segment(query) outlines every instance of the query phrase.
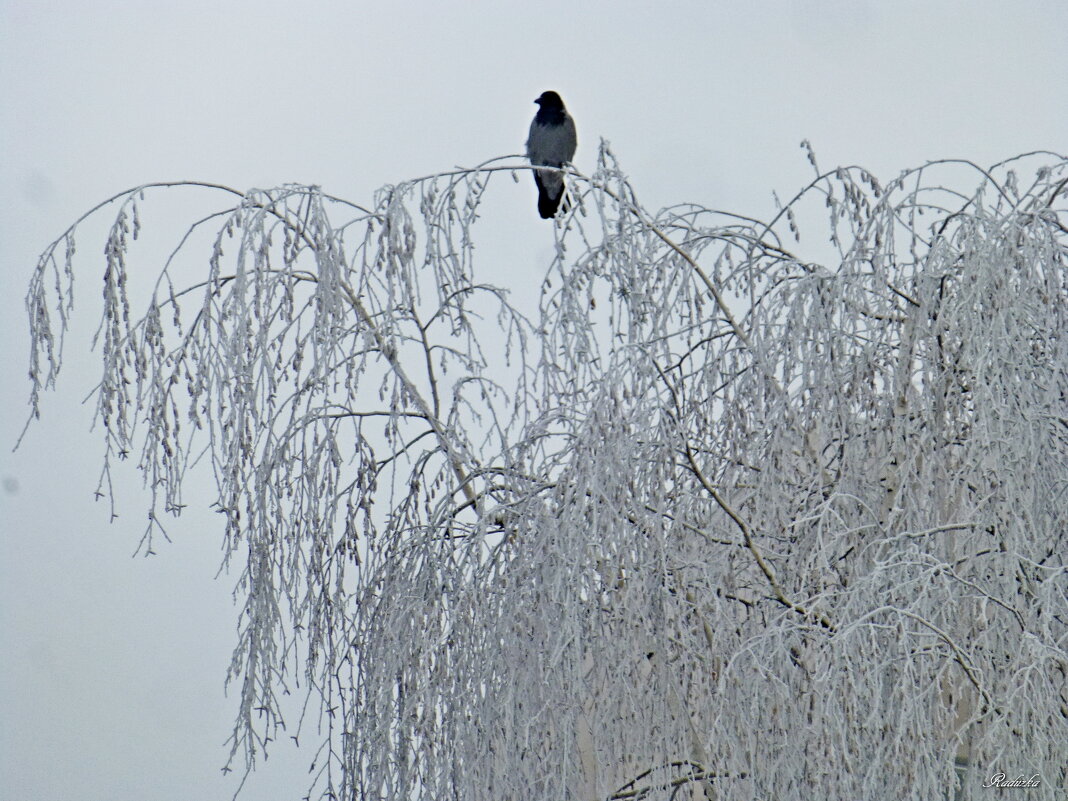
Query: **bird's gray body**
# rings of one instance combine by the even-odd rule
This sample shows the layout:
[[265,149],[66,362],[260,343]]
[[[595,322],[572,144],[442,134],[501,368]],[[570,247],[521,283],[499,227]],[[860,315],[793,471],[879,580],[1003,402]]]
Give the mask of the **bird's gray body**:
[[[562,101],[555,92],[545,92],[535,101],[539,106],[539,110],[531,124],[526,145],[528,157],[532,165],[559,168],[570,162],[574,155],[577,145],[577,136],[574,121],[567,112]],[[554,216],[564,197],[565,190],[563,173],[547,170],[536,170],[534,176],[539,192],[539,212],[544,219]]]

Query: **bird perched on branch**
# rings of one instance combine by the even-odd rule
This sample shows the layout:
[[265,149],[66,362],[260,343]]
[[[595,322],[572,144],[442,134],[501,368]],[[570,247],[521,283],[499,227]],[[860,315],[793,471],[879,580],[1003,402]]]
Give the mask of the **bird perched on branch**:
[[[528,158],[533,166],[561,168],[573,158],[577,144],[576,128],[559,95],[554,91],[545,91],[534,102],[540,107],[531,124],[526,145]],[[534,179],[539,191],[538,208],[541,217],[546,219],[554,216],[561,205],[565,211],[571,206],[565,196],[564,173],[550,170],[534,170]]]

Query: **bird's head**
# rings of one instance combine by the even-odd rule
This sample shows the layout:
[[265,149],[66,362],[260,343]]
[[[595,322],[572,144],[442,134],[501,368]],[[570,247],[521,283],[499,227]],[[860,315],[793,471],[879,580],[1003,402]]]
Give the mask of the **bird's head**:
[[553,91],[544,91],[534,102],[543,108],[550,109],[563,109],[564,105],[562,100],[557,92]]

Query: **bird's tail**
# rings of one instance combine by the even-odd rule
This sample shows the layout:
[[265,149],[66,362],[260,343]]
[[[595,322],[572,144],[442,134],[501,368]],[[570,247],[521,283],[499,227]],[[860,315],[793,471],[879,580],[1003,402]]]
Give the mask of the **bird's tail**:
[[569,211],[571,207],[571,202],[565,187],[561,187],[560,194],[553,198],[545,188],[539,186],[538,209],[541,218],[546,219],[554,217],[560,208],[565,212]]

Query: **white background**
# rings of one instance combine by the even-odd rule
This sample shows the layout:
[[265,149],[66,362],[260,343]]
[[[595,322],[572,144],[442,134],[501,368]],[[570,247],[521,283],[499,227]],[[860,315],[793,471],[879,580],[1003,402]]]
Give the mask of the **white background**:
[[[2,398],[0,432],[0,799],[229,799],[238,780],[220,775],[235,700],[222,692],[237,615],[229,598],[234,576],[217,578],[221,530],[206,488],[151,559],[130,559],[144,526],[144,502],[135,473],[121,473],[119,519],[109,526],[107,505],[94,502],[101,446],[87,431],[92,409],[79,403],[93,387],[92,321],[99,312],[104,217],[84,231],[77,265],[79,314],[60,384],[16,454],[9,452],[25,422],[28,340],[22,300],[37,254],[84,211],[119,190],[148,181],[198,179],[245,187],[318,182],[328,192],[367,204],[380,185],[521,151],[537,94],[558,89],[578,123],[577,168],[592,171],[599,137],[608,138],[647,208],[691,200],[709,207],[767,218],[773,189],[788,198],[812,176],[798,143],[809,138],[823,167],[859,163],[884,179],[929,160],[959,156],[985,165],[1034,148],[1068,151],[1068,3],[1060,2],[641,2],[186,2],[0,2],[0,227]],[[491,282],[516,288],[539,278],[551,241],[550,224],[537,218],[532,181],[496,180],[480,230],[492,254],[513,253],[480,266]],[[245,799],[295,799],[303,795],[311,754],[282,742],[245,788]],[[181,235],[166,203],[149,200],[145,223]],[[154,277],[158,263],[131,265]]]

